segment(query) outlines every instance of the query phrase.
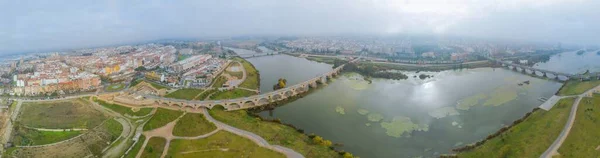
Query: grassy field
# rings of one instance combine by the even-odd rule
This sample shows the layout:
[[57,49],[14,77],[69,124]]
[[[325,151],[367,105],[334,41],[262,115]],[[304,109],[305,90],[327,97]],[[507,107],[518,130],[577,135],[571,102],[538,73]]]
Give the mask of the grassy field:
[[184,136],[191,137],[206,134],[216,129],[216,126],[214,124],[207,121],[202,114],[196,113],[187,113],[180,119],[179,119],[175,126],[173,131],[173,135],[178,136]]
[[113,141],[120,136],[121,132],[123,131],[123,127],[119,122],[114,119],[109,119],[111,120],[108,120],[102,125],[105,130],[109,133],[111,137],[110,140]]
[[565,141],[561,146],[561,147],[558,151],[562,157],[582,158],[585,157],[600,157],[600,151],[596,149],[600,146],[600,125],[599,118],[600,120],[600,107],[598,107],[600,104],[600,95],[596,94],[593,98],[583,98],[577,110],[577,116],[575,120],[574,124],[570,132]]
[[152,82],[146,82],[151,84],[150,85],[157,89],[168,89],[168,87],[163,86]]
[[23,146],[40,145],[53,143],[58,142],[72,138],[81,134],[81,131],[64,131],[60,132],[40,131],[34,129],[30,129],[23,127],[15,126],[13,133],[12,140],[14,145]]
[[210,100],[230,99],[237,98],[245,97],[249,96],[256,95],[256,92],[254,92],[242,89],[237,89],[236,87],[236,89],[224,91],[217,92],[213,94],[210,96]]
[[137,111],[135,112],[131,109],[133,108],[123,106],[116,104],[111,104],[101,100],[94,98],[94,101],[101,105],[114,111],[123,115],[128,114],[126,115],[133,116],[145,116],[149,114],[153,109],[154,108],[141,108]]
[[482,145],[470,151],[458,153],[458,157],[539,157],[553,142],[558,136],[562,130],[568,118],[570,110],[575,99],[573,98],[566,98],[560,100],[550,111],[538,110],[534,112],[522,122],[511,128],[507,131],[496,137],[487,141]]
[[146,131],[158,128],[163,126],[170,122],[174,121],[177,118],[183,114],[183,112],[182,111],[178,111],[170,110],[162,108],[158,108],[156,112],[148,122],[147,122],[143,128],[144,131]]
[[112,84],[107,86],[106,90],[109,91],[116,91],[121,90],[125,88],[125,84],[121,83],[115,83],[117,84]]
[[296,131],[295,129],[281,124],[271,122],[261,121],[258,119],[247,114],[247,111],[243,110],[233,111],[230,112],[224,111],[222,107],[218,106],[209,111],[212,117],[229,125],[254,133],[262,137],[270,143],[274,145],[279,145],[293,149],[306,157],[326,157],[330,158],[335,157],[339,157],[339,154],[331,150],[327,147],[315,144],[313,142],[309,137]]
[[182,99],[191,100],[195,98],[195,96],[196,96],[204,91],[205,90],[198,89],[187,88],[183,89],[180,89],[176,91],[170,93],[166,95],[165,96],[165,97],[170,98]]
[[[226,71],[229,75],[237,77],[239,79],[241,79],[243,76],[243,71],[239,70],[241,71],[234,72],[230,71]],[[235,62],[231,64],[228,68],[229,70],[229,67],[239,67],[240,69],[244,67],[241,67],[237,62],[236,64]]]
[[173,140],[170,145],[167,156],[165,157],[197,158],[195,157],[231,157],[229,158],[238,157],[270,158],[280,157],[282,158],[286,155],[264,148],[260,147],[250,140],[225,131],[220,131],[206,138],[194,140]]
[[330,64],[334,64],[334,62],[336,58],[322,57],[312,56],[308,56],[310,57],[306,57],[306,59],[313,61],[325,63]]
[[161,137],[151,137],[148,142],[147,146],[145,147],[143,152],[141,156],[141,158],[156,158],[161,157],[164,147],[166,143],[166,139],[165,139]]
[[567,81],[557,94],[562,96],[575,95],[581,94],[590,89],[595,87],[596,86],[600,85],[600,80],[584,81],[584,82],[573,80],[569,80],[571,81]]
[[245,80],[240,84],[240,87],[243,87],[251,89],[258,89],[259,85],[259,73],[251,63],[241,58],[236,58],[233,60],[239,61],[243,66],[246,71],[247,75]]
[[218,88],[223,87],[223,84],[225,84],[227,80],[227,78],[223,76],[218,76],[214,82],[213,80],[214,84],[211,86],[214,88]]
[[106,120],[106,116],[89,105],[91,103],[82,99],[75,99],[69,100],[47,102],[24,102],[18,119],[20,123],[28,127],[43,128],[58,129],[81,128],[87,128],[89,129],[98,126],[102,121]]
[[141,135],[139,138],[138,142],[135,145],[128,153],[128,154],[123,157],[127,158],[135,158],[136,156],[140,150],[145,140],[146,139],[144,135]]
[[[119,124],[115,121],[111,119],[106,122],[102,125],[86,131],[80,136],[76,139],[71,139],[68,141],[60,143],[54,145],[38,147],[22,148],[18,148],[14,147],[8,150],[11,152],[5,152],[6,157],[85,157],[89,156],[94,157],[101,157],[102,153],[102,150],[109,146],[109,143],[115,140],[119,136],[115,134],[120,132],[114,124]],[[114,121],[112,124],[111,121]]]
[[212,90],[207,90],[207,91],[199,95],[195,98],[192,100],[205,100],[208,95],[209,97],[209,95],[214,93],[218,91],[217,89],[210,89]]

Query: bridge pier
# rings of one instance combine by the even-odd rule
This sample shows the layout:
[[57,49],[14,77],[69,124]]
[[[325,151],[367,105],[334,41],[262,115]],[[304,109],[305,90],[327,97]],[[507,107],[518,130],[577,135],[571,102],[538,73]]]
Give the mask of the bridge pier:
[[528,73],[526,71],[526,69],[522,68],[521,68],[521,72],[524,74]]
[[546,72],[543,72],[543,77],[546,77],[547,79],[547,75]]

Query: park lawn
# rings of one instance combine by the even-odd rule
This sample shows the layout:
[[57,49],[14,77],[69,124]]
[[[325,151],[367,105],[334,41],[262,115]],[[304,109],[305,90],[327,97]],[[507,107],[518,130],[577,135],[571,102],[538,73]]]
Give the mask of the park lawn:
[[141,156],[141,158],[157,158],[161,157],[163,151],[166,144],[166,139],[161,137],[151,137],[148,142]]
[[136,80],[132,80],[130,83],[129,87],[133,87],[142,82],[144,80],[142,79],[138,79]]
[[194,99],[197,95],[203,92],[205,90],[200,89],[186,88],[182,89],[180,89],[176,91],[170,93],[164,96],[168,98],[183,99],[190,100]]
[[125,84],[121,83],[115,83],[117,84],[112,84],[107,87],[106,90],[109,91],[116,91],[121,90],[125,88]]
[[21,124],[29,127],[40,128],[59,129],[82,128],[92,129],[108,118],[104,114],[87,104],[93,104],[83,99],[73,99],[69,100],[54,101],[40,102],[23,102],[22,109],[18,119]]
[[[278,157],[283,158],[285,155],[259,146],[251,140],[242,137],[225,131],[220,131],[206,138],[193,140],[176,139],[171,141],[167,155],[164,157],[176,157],[187,158],[208,157],[215,158],[222,157],[226,157],[230,158],[237,157],[262,158],[274,158]],[[221,150],[226,149],[228,150]]]
[[246,71],[246,78],[240,85],[240,87],[243,87],[251,89],[258,89],[259,85],[259,73],[253,65],[249,62],[248,61],[241,58],[234,58],[234,60],[239,61],[241,64],[242,62],[243,67]]
[[210,100],[215,100],[228,99],[232,99],[246,97],[254,95],[256,95],[256,92],[250,91],[243,89],[239,89],[235,88],[237,89],[221,91],[215,93],[210,96]]
[[178,111],[170,110],[162,108],[158,108],[156,112],[152,117],[145,125],[143,128],[143,131],[146,131],[158,128],[163,126],[173,121],[183,114],[183,112],[182,111]]
[[157,89],[168,89],[166,86],[160,85],[153,82],[146,82],[151,84],[150,85]]
[[600,80],[584,81],[568,80],[565,84],[559,91],[557,95],[565,96],[572,95],[578,95],[583,93],[588,90],[597,86],[600,85]]
[[600,94],[595,94],[593,98],[583,98],[577,110],[577,116],[570,132],[565,141],[561,146],[558,151],[563,158],[571,157],[575,158],[592,157],[600,157],[600,151],[597,149],[600,144],[600,122],[597,121],[600,119],[600,99]]
[[212,86],[214,88],[219,88],[223,87],[223,83],[224,85],[227,81],[227,78],[223,76],[218,76],[215,81],[212,82],[214,82]]
[[309,137],[297,131],[291,127],[283,125],[278,123],[263,121],[248,114],[246,110],[240,110],[228,112],[223,110],[225,109],[221,106],[217,106],[212,109],[209,112],[211,116],[220,121],[231,126],[254,133],[269,141],[270,144],[275,145],[279,145],[290,148],[306,157],[326,157],[330,158],[335,157],[340,157],[338,153],[325,146],[315,144]]
[[83,132],[81,131],[60,131],[56,132],[52,131],[37,131],[39,130],[24,128],[26,127],[15,126],[12,140],[14,144],[18,146],[22,146],[41,145],[54,143],[69,139],[79,135]]
[[140,136],[138,140],[134,146],[127,154],[128,155],[124,155],[125,158],[135,158],[139,152],[141,148],[142,147],[145,140],[146,139],[144,135],[140,135]]
[[218,92],[218,89],[209,89],[211,90],[206,90],[205,92],[200,94],[193,99],[194,100],[204,100],[210,95],[216,92]]
[[95,98],[94,97],[94,101],[101,105],[114,111],[123,115],[136,116],[145,116],[149,114],[153,109],[154,108],[141,108],[137,111],[134,112],[131,107],[122,106],[118,104],[111,104],[102,100]]
[[458,157],[524,157],[539,157],[554,141],[559,135],[568,119],[569,113],[575,98],[564,98],[559,101],[550,111],[538,110],[534,112],[522,122],[511,128],[507,131],[496,137],[487,141],[482,145],[472,150],[458,153]]
[[123,130],[123,128],[121,124],[117,121],[114,119],[109,119],[102,125],[104,129],[106,129],[109,134],[111,135],[111,139],[109,140],[113,141],[118,138],[121,134]]
[[187,113],[180,119],[179,119],[175,126],[173,131],[173,135],[178,136],[191,137],[206,134],[215,130],[216,126],[212,123],[207,121],[202,114],[196,113]]

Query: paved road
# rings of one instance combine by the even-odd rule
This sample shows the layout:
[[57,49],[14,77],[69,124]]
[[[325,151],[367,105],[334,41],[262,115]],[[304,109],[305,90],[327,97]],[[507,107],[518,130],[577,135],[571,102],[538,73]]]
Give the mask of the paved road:
[[259,136],[251,132],[250,132],[230,126],[214,119],[205,108],[201,108],[208,121],[213,123],[218,127],[224,130],[249,139],[253,141],[258,145],[284,154],[286,157],[291,158],[303,158],[305,157],[291,149],[277,145],[270,145],[266,140]]
[[575,120],[578,106],[583,97],[584,97],[595,91],[595,89],[596,89],[600,88],[600,86],[591,89],[583,93],[584,94],[577,95],[577,98],[572,107],[570,111],[569,117],[563,129],[560,134],[555,140],[551,146],[539,157],[541,158],[550,158],[554,155],[559,155],[558,150],[569,134]]

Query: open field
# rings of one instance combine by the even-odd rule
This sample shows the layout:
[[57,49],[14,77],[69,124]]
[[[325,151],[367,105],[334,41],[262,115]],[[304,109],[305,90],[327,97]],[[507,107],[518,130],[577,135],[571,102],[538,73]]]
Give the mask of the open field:
[[256,95],[256,92],[254,92],[242,89],[236,89],[238,88],[230,90],[222,91],[220,91],[215,93],[210,96],[210,100],[231,99],[245,97]]
[[94,98],[94,101],[101,105],[114,111],[123,115],[136,116],[145,116],[149,114],[152,110],[154,108],[141,108],[137,111],[134,112],[130,107],[123,106],[116,104],[111,104],[101,100]]
[[250,140],[225,131],[220,131],[206,138],[194,140],[172,140],[166,157],[180,157],[185,158],[208,157],[246,157],[265,158],[286,157],[282,154],[265,148],[260,147]]
[[173,135],[178,136],[182,136],[191,137],[206,134],[216,129],[216,126],[212,123],[207,121],[202,114],[196,113],[187,113],[180,119],[179,119],[175,126],[173,131]]
[[148,122],[147,122],[143,128],[144,131],[146,131],[158,128],[163,126],[170,122],[174,121],[177,118],[183,114],[183,112],[182,111],[178,111],[170,110],[162,108],[158,108],[156,112]]
[[22,125],[30,127],[39,128],[61,129],[80,128],[87,128],[89,129],[98,126],[102,121],[106,120],[106,116],[89,105],[91,103],[82,99],[73,99],[71,100],[66,100],[47,102],[26,102],[24,103],[20,114],[18,120]]
[[198,94],[203,92],[205,90],[197,89],[187,88],[185,89],[180,89],[176,91],[170,93],[166,95],[165,96],[165,97],[170,98],[182,99],[191,100],[195,98]]
[[258,70],[249,62],[248,61],[241,58],[236,58],[233,60],[240,61],[238,62],[242,63],[243,67],[246,71],[246,78],[240,85],[240,87],[243,87],[251,89],[258,89],[259,85],[259,77]]
[[107,86],[106,90],[109,91],[116,91],[124,89],[126,85],[122,83],[115,83],[117,84],[112,84]]
[[218,106],[209,111],[211,116],[224,123],[253,133],[258,135],[269,141],[270,144],[283,146],[292,149],[306,157],[326,157],[331,158],[336,157],[340,157],[338,153],[324,146],[315,144],[309,137],[296,131],[295,129],[281,124],[270,122],[260,120],[250,115],[244,110],[232,111],[230,112],[224,111],[222,107]]
[[[237,79],[241,79],[243,76],[243,71],[241,69],[243,68],[242,65],[241,65],[237,63],[233,62],[233,63],[229,65],[229,67],[225,70],[227,70],[226,73],[230,75],[239,78]],[[235,67],[239,68],[239,71],[230,71],[231,68],[234,68]]]
[[575,95],[581,94],[590,89],[595,87],[596,86],[600,85],[600,80],[585,81],[583,82],[574,80],[570,80],[565,83],[565,84],[559,91],[557,94],[562,96]]
[[561,156],[559,157],[569,158],[600,157],[600,150],[598,150],[600,146],[600,121],[599,123],[600,115],[600,94],[595,94],[593,98],[583,98],[577,110],[577,116],[570,132],[565,141],[561,146],[558,151]]
[[214,88],[218,88],[223,87],[223,83],[224,84],[227,82],[227,78],[223,76],[219,76],[212,82],[214,82],[212,86]]
[[77,138],[66,141],[59,143],[47,146],[35,147],[29,147],[23,148],[13,147],[8,150],[10,151],[5,153],[5,156],[10,157],[84,157],[89,156],[100,157],[102,154],[102,150],[107,147],[113,141],[119,136],[113,134],[121,132],[110,124],[118,123],[119,122],[109,123],[112,119],[103,124],[85,132]]
[[218,91],[218,89],[212,89],[208,90],[205,92],[195,97],[193,100],[205,100],[209,95],[214,93]]
[[81,131],[62,131],[58,132],[50,131],[40,131],[19,126],[15,126],[12,137],[12,141],[14,145],[20,146],[24,146],[41,145],[54,143],[69,139],[79,135],[83,132]]
[[164,147],[166,144],[166,139],[165,139],[161,137],[151,137],[148,142],[141,156],[141,158],[157,158],[161,156],[164,149]]
[[136,143],[134,147],[130,150],[128,154],[123,157],[128,158],[135,158],[138,153],[141,149],[141,147],[142,147],[145,140],[146,139],[144,135],[140,135],[138,142]]
[[568,118],[571,107],[575,100],[575,98],[563,98],[550,111],[538,110],[534,112],[522,122],[496,137],[486,141],[484,144],[469,151],[462,152],[457,154],[460,157],[539,157],[553,142],[558,136],[562,130]]

